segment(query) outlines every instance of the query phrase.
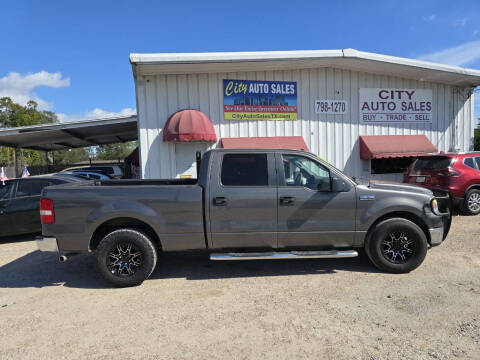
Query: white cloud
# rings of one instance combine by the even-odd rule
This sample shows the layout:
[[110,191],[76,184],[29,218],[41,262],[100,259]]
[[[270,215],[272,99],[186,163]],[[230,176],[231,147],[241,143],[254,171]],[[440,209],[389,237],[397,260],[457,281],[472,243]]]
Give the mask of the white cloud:
[[33,100],[37,102],[40,110],[52,110],[53,104],[46,101],[37,96],[33,91],[35,88],[42,87],[51,87],[53,88],[70,87],[70,78],[63,78],[61,72],[51,73],[43,70],[36,73],[30,73],[23,75],[12,71],[0,79],[0,97],[9,97],[14,101],[20,104],[25,105],[29,100]]
[[423,20],[426,22],[431,22],[435,20],[436,19],[436,15],[434,14],[427,16],[423,16]]
[[91,119],[111,118],[116,117],[136,115],[136,110],[130,107],[126,107],[117,112],[113,112],[97,108],[77,114],[71,114],[57,113],[57,116],[60,122],[66,122],[79,121]]
[[449,48],[421,56],[419,59],[422,60],[429,61],[446,64],[460,66],[470,64],[480,59],[480,41],[472,41],[458,46]]
[[467,23],[469,20],[469,19],[465,17],[460,19],[459,19],[454,22],[453,25],[453,26],[457,28],[464,27]]

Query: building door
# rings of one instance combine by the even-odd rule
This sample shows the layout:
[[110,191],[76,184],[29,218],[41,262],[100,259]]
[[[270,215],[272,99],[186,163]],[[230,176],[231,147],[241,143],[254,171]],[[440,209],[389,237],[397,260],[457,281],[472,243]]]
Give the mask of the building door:
[[195,178],[197,177],[196,160],[195,152],[199,151],[203,154],[204,152],[208,150],[209,144],[201,142],[180,142],[175,144],[175,159],[176,171],[175,178],[188,177]]

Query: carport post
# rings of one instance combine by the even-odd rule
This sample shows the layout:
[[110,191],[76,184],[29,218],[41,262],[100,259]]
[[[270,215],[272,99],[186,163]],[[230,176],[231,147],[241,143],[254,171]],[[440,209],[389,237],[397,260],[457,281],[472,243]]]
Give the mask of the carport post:
[[18,177],[18,156],[17,152],[18,148],[16,147],[14,147],[13,155],[14,163],[14,176],[17,177]]

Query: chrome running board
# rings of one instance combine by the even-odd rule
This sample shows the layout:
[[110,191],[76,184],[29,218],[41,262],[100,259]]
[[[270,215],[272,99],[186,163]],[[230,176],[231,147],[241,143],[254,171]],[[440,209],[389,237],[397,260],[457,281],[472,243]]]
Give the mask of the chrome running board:
[[352,258],[358,256],[358,252],[354,250],[332,250],[330,251],[302,251],[280,252],[246,252],[214,253],[210,254],[210,260],[252,260],[285,259],[298,259],[321,258]]

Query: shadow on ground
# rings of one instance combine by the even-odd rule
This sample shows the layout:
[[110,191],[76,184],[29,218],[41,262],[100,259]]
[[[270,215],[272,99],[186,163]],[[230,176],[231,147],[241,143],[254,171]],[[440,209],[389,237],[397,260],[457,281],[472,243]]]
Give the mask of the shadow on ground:
[[40,233],[36,233],[32,234],[23,235],[7,236],[1,236],[0,239],[0,245],[3,244],[15,243],[19,242],[30,241],[35,241],[36,236],[41,235]]
[[[206,253],[174,253],[160,256],[158,264],[150,279],[184,278],[188,280],[201,280],[248,277],[286,276],[312,274],[334,274],[338,271],[369,272],[378,272],[372,266],[364,255],[351,259],[321,259],[287,260],[237,261],[214,262],[209,260]],[[89,254],[75,256],[63,263],[59,263],[57,255],[35,251],[0,267],[0,288],[7,288],[42,287],[63,285],[68,287],[93,289],[111,287],[100,278],[95,269],[95,257]]]

